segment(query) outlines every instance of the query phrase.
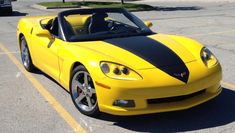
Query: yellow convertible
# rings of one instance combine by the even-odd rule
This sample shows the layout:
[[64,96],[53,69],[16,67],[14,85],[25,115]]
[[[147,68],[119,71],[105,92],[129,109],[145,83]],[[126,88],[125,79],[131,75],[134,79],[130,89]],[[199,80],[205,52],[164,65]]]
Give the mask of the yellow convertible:
[[152,22],[143,22],[133,14],[124,9],[116,8],[106,8],[104,9],[80,9],[64,11],[55,16],[47,16],[25,17],[19,21],[17,35],[21,54],[22,62],[26,70],[32,72],[37,68],[49,75],[70,92],[73,102],[80,112],[86,115],[94,116],[102,112],[117,115],[136,115],[187,109],[207,101],[217,96],[222,90],[220,83],[222,77],[220,64],[210,50],[196,41],[186,37],[173,35],[169,35],[156,33],[150,30]]

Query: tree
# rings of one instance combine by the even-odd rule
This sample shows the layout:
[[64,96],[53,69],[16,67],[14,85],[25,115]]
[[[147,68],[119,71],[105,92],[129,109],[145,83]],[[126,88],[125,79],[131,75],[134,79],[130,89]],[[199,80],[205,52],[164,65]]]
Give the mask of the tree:
[[121,0],[121,4],[124,4],[124,0]]
[[65,3],[65,0],[62,0],[63,3]]

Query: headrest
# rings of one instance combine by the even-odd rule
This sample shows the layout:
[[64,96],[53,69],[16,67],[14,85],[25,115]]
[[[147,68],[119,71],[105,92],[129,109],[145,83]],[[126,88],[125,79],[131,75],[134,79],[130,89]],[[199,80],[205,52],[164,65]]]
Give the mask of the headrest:
[[94,18],[94,17],[97,18],[97,17],[100,18],[104,18],[108,17],[108,14],[106,13],[95,13],[91,16]]

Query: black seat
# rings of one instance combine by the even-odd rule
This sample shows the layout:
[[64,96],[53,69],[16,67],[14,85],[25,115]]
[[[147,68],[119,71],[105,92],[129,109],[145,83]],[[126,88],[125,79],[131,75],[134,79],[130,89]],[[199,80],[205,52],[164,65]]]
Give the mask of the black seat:
[[94,33],[98,32],[107,31],[109,30],[107,22],[105,20],[106,16],[107,17],[109,16],[105,13],[96,13],[92,15],[91,20],[89,27],[89,33]]

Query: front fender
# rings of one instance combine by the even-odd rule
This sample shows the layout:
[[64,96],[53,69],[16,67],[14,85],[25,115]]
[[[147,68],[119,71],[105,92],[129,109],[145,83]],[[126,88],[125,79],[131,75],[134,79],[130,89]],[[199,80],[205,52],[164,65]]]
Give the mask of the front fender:
[[97,79],[97,78],[101,79],[106,77],[105,76],[101,70],[99,66],[100,65],[100,61],[105,60],[113,60],[108,57],[104,56],[103,55],[93,51],[86,49],[88,48],[79,47],[75,45],[68,43],[66,45],[58,51],[59,60],[60,72],[60,78],[59,78],[62,85],[65,89],[69,91],[69,85],[70,81],[71,73],[76,63],[82,64],[88,71],[91,75],[93,79]]
[[201,60],[200,54],[201,50],[204,46],[204,45],[198,42],[197,41],[187,37],[183,36],[172,35],[168,35],[166,36],[181,44],[182,45],[188,50],[192,53],[195,58]]

